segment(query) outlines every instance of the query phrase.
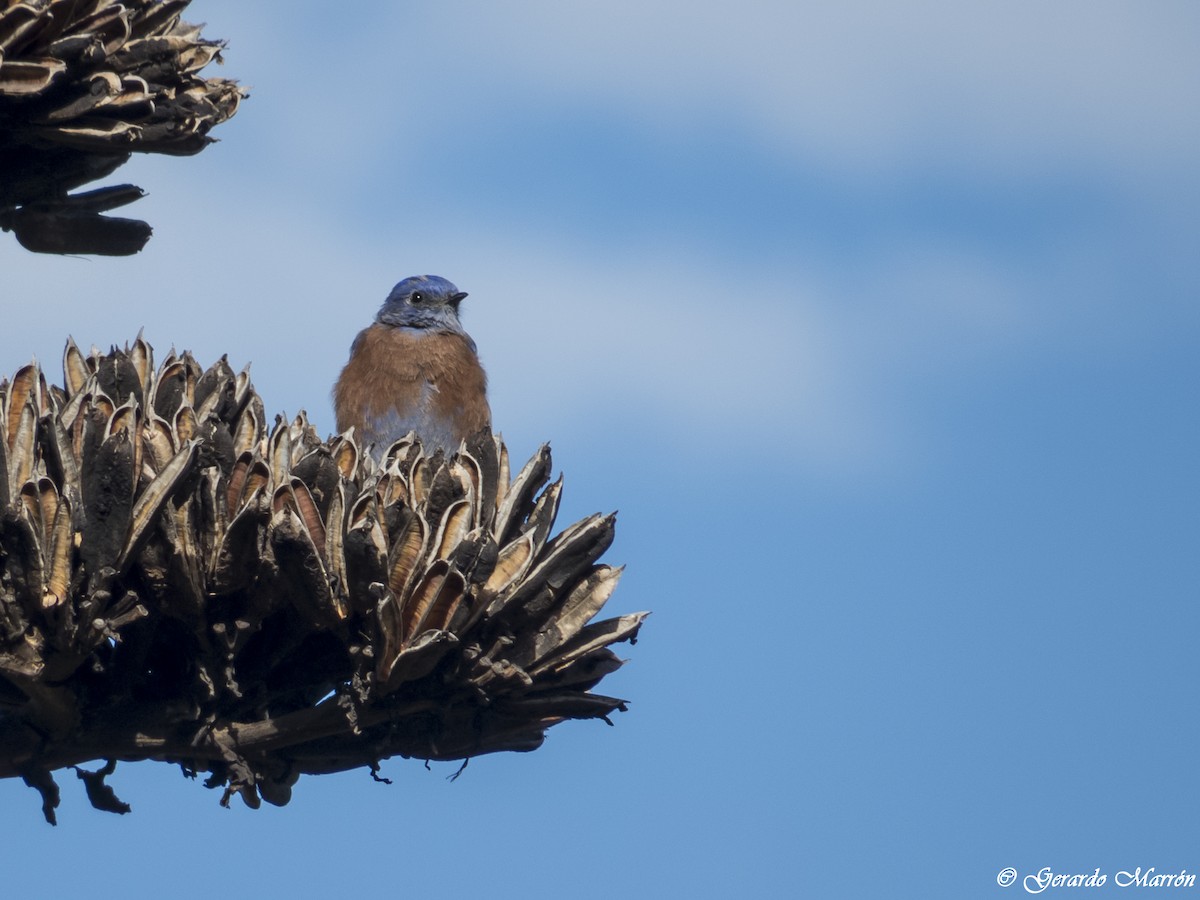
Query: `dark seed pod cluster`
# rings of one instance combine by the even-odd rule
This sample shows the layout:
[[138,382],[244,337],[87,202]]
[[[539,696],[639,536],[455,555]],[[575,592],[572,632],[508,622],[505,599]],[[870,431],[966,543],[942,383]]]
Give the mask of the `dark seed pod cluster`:
[[138,252],[150,237],[151,227],[143,221],[100,215],[142,197],[141,189],[121,184],[69,196],[68,192],[112,173],[136,151],[190,156],[212,143],[209,130],[233,116],[244,93],[232,80],[199,77],[199,71],[218,58],[223,44],[200,37],[200,28],[179,19],[190,0],[0,0],[0,228],[13,231],[23,246],[37,252],[124,255]]
[[[550,452],[544,446],[513,476],[503,442],[481,432],[453,455],[427,457],[413,436],[372,457],[347,433],[323,442],[304,416],[269,424],[246,371],[235,373],[224,359],[204,371],[189,354],[171,354],[155,370],[150,346],[140,337],[127,349],[86,356],[68,342],[63,387],[49,385],[35,363],[0,384],[0,777],[21,775],[41,792],[50,819],[58,796],[50,771],[94,759],[170,761],[251,803],[285,803],[298,776],[370,766],[391,755],[444,760],[539,747],[548,727],[568,719],[606,718],[625,703],[591,690],[622,663],[609,645],[636,638],[644,612],[595,622],[622,572],[598,561],[614,537],[614,516],[596,514],[552,535],[562,481],[550,482]],[[94,804],[124,808],[103,781],[112,764],[96,773],[79,770]]]

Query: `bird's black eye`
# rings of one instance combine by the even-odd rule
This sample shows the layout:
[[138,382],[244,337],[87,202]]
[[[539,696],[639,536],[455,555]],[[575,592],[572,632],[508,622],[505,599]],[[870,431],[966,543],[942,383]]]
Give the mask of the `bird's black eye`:
[[411,303],[415,304],[419,304],[423,302],[425,298],[422,292],[417,291],[412,293],[411,298]]

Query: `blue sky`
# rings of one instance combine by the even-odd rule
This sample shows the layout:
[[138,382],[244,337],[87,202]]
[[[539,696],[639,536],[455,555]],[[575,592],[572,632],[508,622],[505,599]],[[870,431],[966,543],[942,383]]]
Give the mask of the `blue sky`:
[[161,355],[172,345],[251,368],[267,407],[333,427],[328,393],[353,337],[400,278],[441,273],[470,293],[463,314],[489,371],[495,423],[519,458],[548,438],[566,478],[561,525],[596,510],[621,510],[611,561],[629,565],[610,611],[655,611],[606,690],[633,701],[614,724],[566,723],[535,754],[480,757],[451,785],[453,766],[391,760],[386,788],[362,772],[303,780],[286,809],[219,809],[217,797],[165,766],[121,765],[111,782],[135,812],[120,819],[91,810],[67,776],[58,830],[41,823],[36,795],[18,783],[0,783],[6,861],[39,886],[52,870],[64,895],[106,878],[124,896],[209,896],[214,878],[229,894],[378,892],[575,896],[1002,897],[997,871],[1108,872],[1137,867],[1200,873],[1196,635],[1200,632],[1200,253],[1199,11],[1191,2],[807,3],[359,3],[339,22],[328,4],[194,0],[187,17],[230,42],[223,71],[253,92],[216,144],[194,159],[137,158],[117,174],[151,192],[134,209],[157,229],[145,252],[129,260],[40,258],[0,243],[7,326],[0,335],[4,370],[37,356],[56,374],[65,336],[104,347],[144,331]]

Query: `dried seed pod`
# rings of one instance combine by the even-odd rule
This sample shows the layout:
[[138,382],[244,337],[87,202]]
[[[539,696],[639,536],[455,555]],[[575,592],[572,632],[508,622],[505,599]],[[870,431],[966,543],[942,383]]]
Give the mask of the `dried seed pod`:
[[73,339],[68,338],[63,360],[64,376],[65,381],[64,388],[69,395],[77,395],[81,393],[93,373]]
[[524,466],[500,501],[493,530],[498,542],[503,544],[512,539],[514,530],[533,512],[534,498],[537,493],[548,480],[551,467],[551,456],[549,446],[544,444]]
[[330,577],[331,589],[343,605],[349,607],[348,580],[345,547],[345,531],[344,490],[338,484],[331,494],[325,525],[326,540],[325,545],[326,554],[325,565]]
[[395,596],[405,596],[411,585],[424,558],[428,539],[428,526],[424,518],[414,513],[410,512],[404,525],[393,543],[388,568],[388,586]]
[[249,453],[257,448],[263,438],[263,426],[262,421],[253,405],[245,407],[239,418],[234,433],[234,453],[240,455]]
[[326,535],[325,528],[316,504],[306,484],[298,478],[292,477],[289,482],[289,490],[298,515],[319,556],[324,560],[326,552]]
[[71,574],[70,566],[72,546],[72,534],[70,504],[66,498],[60,498],[56,507],[52,530],[48,544],[49,551],[46,562],[46,589],[43,599],[43,606],[55,606],[67,599]]
[[175,433],[171,426],[166,421],[151,413],[143,428],[142,439],[146,453],[155,472],[160,472],[181,446],[177,443]]
[[277,485],[286,483],[290,475],[291,463],[291,433],[289,427],[283,422],[282,417],[277,417],[275,426],[269,439],[268,458],[272,483]]
[[[32,477],[36,460],[37,446],[37,436],[36,419],[31,399],[26,397],[19,410],[9,418],[10,425],[8,445],[8,482],[10,490],[19,492],[24,483]],[[11,500],[17,500],[14,495]]]
[[636,613],[591,624],[580,630],[578,634],[555,652],[545,657],[530,669],[530,673],[535,679],[542,673],[557,667],[561,668],[589,653],[617,642],[628,640],[635,636],[648,613]]
[[130,515],[130,525],[126,542],[115,568],[123,572],[147,536],[151,525],[164,508],[195,462],[200,441],[190,441],[164,466],[162,470],[144,490],[133,505]]
[[103,568],[114,566],[121,557],[133,512],[136,482],[133,441],[128,431],[121,431],[104,439],[92,452],[85,455],[82,468],[82,491],[87,527],[83,533],[80,553],[90,577],[96,578]]

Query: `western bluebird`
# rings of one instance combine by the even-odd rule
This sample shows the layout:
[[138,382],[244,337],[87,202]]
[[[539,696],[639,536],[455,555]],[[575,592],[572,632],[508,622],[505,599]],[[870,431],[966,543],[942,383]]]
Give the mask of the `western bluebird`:
[[467,295],[443,277],[426,275],[406,278],[393,288],[371,325],[358,334],[333,392],[338,431],[354,427],[360,444],[375,443],[381,450],[413,430],[430,454],[441,448],[448,454],[455,451],[463,440],[490,425],[490,411],[486,396],[486,376],[478,360],[475,342],[462,328],[457,307]]

